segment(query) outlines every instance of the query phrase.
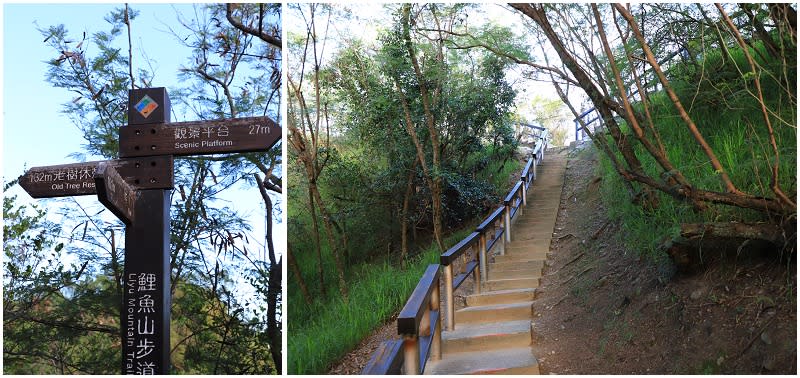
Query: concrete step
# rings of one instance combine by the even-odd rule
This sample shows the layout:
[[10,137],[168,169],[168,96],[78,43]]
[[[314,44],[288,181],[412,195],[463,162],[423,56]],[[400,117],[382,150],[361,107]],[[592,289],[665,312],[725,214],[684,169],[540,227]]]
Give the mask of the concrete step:
[[528,207],[521,217],[519,217],[512,222],[512,227],[519,224],[524,225],[552,224],[555,220],[558,214],[558,211],[553,211],[541,212],[534,208]]
[[532,309],[531,310],[532,301],[521,302],[505,304],[499,304],[476,306],[468,307],[455,311],[455,318],[456,328],[463,324],[470,323],[494,322],[531,319]]
[[545,201],[549,201],[553,200],[560,199],[561,195],[562,188],[553,184],[544,184],[534,183],[528,190],[529,197],[526,199],[535,201],[540,200]]
[[559,177],[555,177],[550,180],[534,180],[532,186],[534,188],[533,191],[540,190],[556,190],[560,191],[563,186],[563,180]]
[[521,216],[517,215],[517,216],[514,222],[527,221],[525,222],[534,221],[544,218],[547,218],[558,214],[558,207],[554,206],[549,208],[538,208],[529,204],[527,207],[523,207],[523,212]]
[[506,254],[512,254],[515,252],[520,251],[524,252],[531,251],[545,251],[549,250],[552,240],[551,238],[542,239],[524,240],[514,240],[513,235],[514,230],[512,227],[512,242],[505,247]]
[[527,198],[527,205],[526,209],[531,209],[536,210],[540,208],[547,208],[554,209],[560,205],[561,199],[561,193],[553,191],[551,194],[543,194],[540,192],[532,191],[534,192],[530,192]]
[[442,350],[445,360],[449,354],[458,353],[480,351],[503,348],[527,347],[531,345],[531,320],[522,320],[503,322],[472,324],[465,326],[456,325],[456,329],[451,331],[443,331],[442,336]]
[[523,262],[538,261],[542,261],[546,260],[548,255],[549,251],[534,251],[536,252],[524,253],[508,254],[496,256],[494,258],[494,263],[506,263]]
[[544,259],[539,260],[521,261],[514,261],[498,262],[490,263],[488,268],[489,272],[499,271],[503,271],[519,269],[532,270],[536,270],[540,271],[544,266]]
[[519,224],[530,224],[553,223],[558,214],[558,211],[550,211],[540,212],[535,208],[528,206],[522,216],[516,219],[512,222],[512,226]]
[[541,269],[495,269],[489,268],[489,280],[502,279],[530,278],[541,278]]
[[560,198],[558,199],[553,198],[551,199],[535,200],[535,201],[529,198],[525,210],[531,210],[525,212],[523,218],[527,218],[532,210],[537,213],[541,211],[541,209],[545,208],[556,209],[560,206]]
[[552,230],[542,230],[540,229],[536,230],[532,230],[523,229],[519,230],[514,230],[514,240],[516,241],[539,240],[544,239],[548,239],[553,238],[554,234]]
[[531,288],[535,288],[539,287],[540,281],[540,277],[528,277],[526,278],[506,278],[490,279],[486,281],[485,288],[490,291],[514,289]]
[[533,301],[536,289],[530,288],[525,288],[523,289],[516,289],[493,291],[486,291],[479,294],[473,294],[466,297],[466,302],[468,306],[479,306],[499,304],[506,304]]
[[554,219],[558,213],[557,209],[545,210],[541,211],[535,207],[529,206],[524,208],[522,215],[517,217],[514,220],[512,224],[515,224],[519,222],[526,223],[531,223],[540,222],[544,219]]
[[553,230],[556,217],[555,213],[554,215],[537,216],[537,218],[531,219],[521,219],[516,222],[512,223],[512,233],[516,233],[518,231],[523,233],[538,232]]
[[430,361],[426,367],[424,374],[437,375],[484,374],[528,374],[539,375],[538,361],[534,356],[530,347],[522,347],[520,348],[512,348],[450,354],[439,361]]

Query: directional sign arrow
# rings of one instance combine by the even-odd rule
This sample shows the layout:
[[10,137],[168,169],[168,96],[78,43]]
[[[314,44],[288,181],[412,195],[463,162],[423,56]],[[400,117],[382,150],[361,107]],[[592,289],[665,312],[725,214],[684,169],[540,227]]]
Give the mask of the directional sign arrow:
[[36,198],[58,197],[80,195],[92,195],[97,193],[94,177],[101,163],[109,163],[127,183],[137,189],[171,189],[174,184],[172,156],[155,156],[153,157],[141,158],[119,159],[107,161],[97,161],[39,167],[33,167],[19,177],[19,183],[31,197]]
[[135,189],[127,183],[119,174],[112,164],[105,162],[101,162],[98,167],[94,176],[94,180],[96,184],[98,199],[104,205],[121,220],[127,225],[131,225],[134,219],[134,211],[135,201],[137,193]]
[[223,153],[266,151],[276,144],[281,137],[281,127],[267,117],[250,117],[233,119],[137,125],[130,125],[119,128],[119,156],[124,157],[166,155],[177,155],[181,156]]

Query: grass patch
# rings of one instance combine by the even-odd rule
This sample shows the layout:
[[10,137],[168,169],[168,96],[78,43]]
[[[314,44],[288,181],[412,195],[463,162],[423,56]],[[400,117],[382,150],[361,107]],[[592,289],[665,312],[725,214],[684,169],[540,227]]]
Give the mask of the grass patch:
[[[288,373],[293,374],[325,374],[330,365],[342,357],[375,329],[383,324],[404,305],[428,264],[437,263],[440,252],[434,242],[430,247],[417,256],[410,259],[405,269],[390,264],[361,266],[358,278],[350,280],[348,303],[338,298],[330,300],[314,307],[314,317],[301,326],[289,321],[288,354]],[[474,229],[473,225],[446,238],[445,245],[453,245],[468,235]],[[292,306],[289,310],[288,318],[294,318],[292,308],[303,312],[305,306]]]
[[492,161],[487,168],[486,172],[491,172],[487,178],[487,179],[495,189],[495,193],[499,193],[503,196],[508,192],[509,188],[508,183],[510,177],[523,169],[523,163],[515,159],[509,159],[504,163],[500,161]]
[[[696,68],[677,66],[671,70],[671,81],[684,106],[690,109],[690,116],[716,155],[736,187],[750,195],[774,198],[774,194],[770,188],[771,173],[774,157],[760,105],[748,91],[753,89],[752,79],[742,79],[734,67],[725,66],[720,57],[712,54],[706,58],[704,76],[698,76]],[[699,223],[728,221],[749,222],[768,221],[761,212],[723,205],[711,205],[703,212],[695,212],[690,205],[661,192],[657,192],[659,204],[655,210],[647,211],[632,203],[630,196],[607,156],[602,154],[599,173],[603,178],[602,196],[611,218],[620,221],[621,231],[617,235],[628,248],[658,260],[666,259],[659,246],[667,240],[678,236],[680,223]],[[709,160],[678,115],[671,102],[662,91],[651,95],[651,113],[669,159],[694,187],[711,191],[725,192],[719,173],[712,169]],[[781,158],[779,168],[779,184],[789,197],[796,198],[797,186],[796,164],[797,160],[796,108],[773,75],[762,74],[761,80]],[[665,172],[639,143],[635,143],[635,151],[648,175],[659,179]],[[735,63],[745,68],[745,58],[741,51],[731,50]],[[759,62],[766,69],[776,73],[781,67],[772,62]],[[796,77],[795,68],[787,75],[792,78]]]

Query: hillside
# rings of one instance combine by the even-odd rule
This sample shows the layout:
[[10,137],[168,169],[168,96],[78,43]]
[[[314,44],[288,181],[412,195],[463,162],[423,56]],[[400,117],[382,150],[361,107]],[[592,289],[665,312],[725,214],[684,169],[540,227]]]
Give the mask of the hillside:
[[567,168],[561,208],[556,226],[551,260],[548,265],[532,310],[538,315],[534,328],[534,349],[540,357],[542,373],[571,374],[796,374],[796,260],[783,261],[775,254],[743,254],[710,263],[701,271],[694,273],[678,273],[670,260],[655,261],[625,246],[623,239],[627,236],[618,222],[608,217],[608,206],[599,194],[604,182],[597,173],[598,158],[596,150],[590,147],[575,154]]

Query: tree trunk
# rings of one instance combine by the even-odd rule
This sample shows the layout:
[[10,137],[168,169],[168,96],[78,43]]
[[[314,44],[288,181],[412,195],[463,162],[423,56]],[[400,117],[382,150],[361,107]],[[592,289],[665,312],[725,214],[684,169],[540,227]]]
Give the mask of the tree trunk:
[[681,224],[681,236],[689,239],[700,238],[738,238],[759,240],[763,240],[779,246],[785,245],[787,239],[786,230],[775,224],[769,223],[750,223],[728,222],[719,222],[717,223],[685,224]]
[[[612,106],[620,115],[624,112],[619,105],[604,96],[594,84],[589,76],[580,66],[563,44],[547,18],[543,5],[521,4],[511,4],[511,6],[526,15],[538,24],[563,62],[576,79],[581,87],[587,94],[598,111],[622,155],[631,170],[643,174],[642,164],[635,154],[627,136],[623,134],[615,120],[611,111]],[[642,187],[643,195],[641,199],[644,207],[657,207],[657,198],[650,188]]]
[[270,347],[270,351],[277,373],[280,374],[282,370],[282,362],[281,353],[282,349],[281,324],[277,317],[277,309],[280,303],[282,272],[282,260],[276,260],[275,250],[272,238],[273,234],[272,229],[272,211],[273,205],[271,199],[267,193],[264,184],[258,174],[254,174],[268,215],[266,238],[268,257],[270,264],[268,271],[267,292],[267,336],[269,340]]
[[664,89],[676,109],[694,138],[708,158],[713,168],[719,175],[720,179],[728,192],[738,194],[742,194],[734,185],[713,151],[699,131],[696,125],[684,108],[655,58],[632,15],[621,5],[615,4],[614,6],[631,27],[634,37],[639,43],[645,53],[646,58],[656,74]]
[[289,265],[292,270],[292,272],[296,278],[299,288],[300,286],[301,293],[304,299],[307,304],[312,304],[312,299],[309,292],[298,265],[293,255],[291,245],[287,243],[287,252],[289,263]]
[[317,216],[316,215],[316,207],[314,203],[314,197],[309,184],[308,192],[310,216],[312,224],[312,237],[314,242],[314,246],[317,259],[317,269],[320,288],[321,295],[324,297],[327,293],[327,289],[325,284],[323,262],[321,254],[321,248],[320,235]]
[[443,239],[441,205],[442,181],[441,175],[440,152],[441,144],[440,146],[438,131],[435,126],[435,119],[431,107],[431,97],[427,86],[419,65],[410,35],[410,14],[411,4],[403,4],[402,13],[403,11],[403,33],[407,50],[413,66],[420,90],[420,96],[422,101],[426,124],[430,134],[433,160],[431,193],[432,199],[434,237],[441,251],[445,250]]
[[414,179],[416,175],[416,169],[419,159],[415,158],[409,171],[406,189],[404,196],[402,210],[400,215],[401,219],[401,255],[400,257],[402,266],[405,266],[405,260],[408,254],[408,237],[407,233],[408,229],[408,212],[410,199],[413,193],[414,185]]
[[643,130],[640,126],[632,105],[628,99],[627,89],[623,81],[615,60],[614,55],[608,42],[606,36],[600,15],[595,3],[591,5],[604,51],[609,61],[609,65],[616,84],[620,93],[620,98],[624,107],[627,121],[633,130],[635,135],[649,153],[659,164],[665,172],[675,172],[667,177],[667,182],[671,185],[679,184],[687,187],[689,184],[680,171],[676,169],[664,154],[654,145],[650,141],[645,135]]
[[796,220],[781,226],[769,223],[748,223],[726,222],[694,224],[681,224],[681,236],[671,241],[664,246],[667,254],[675,264],[678,270],[685,273],[696,273],[702,270],[715,261],[722,259],[734,259],[738,260],[758,258],[763,259],[792,259],[796,251]]
[[315,183],[309,184],[309,189],[312,193],[319,208],[319,210],[330,246],[336,267],[339,290],[342,297],[346,300],[348,296],[348,292],[344,275],[344,268],[341,257],[341,252],[339,249],[339,244],[334,232],[330,214],[327,210],[322,199],[318,189]]

